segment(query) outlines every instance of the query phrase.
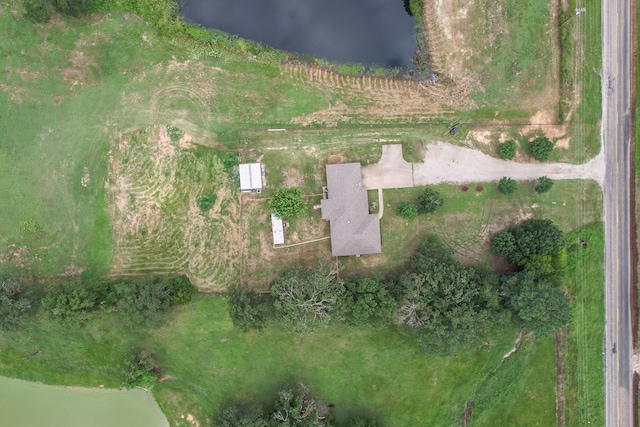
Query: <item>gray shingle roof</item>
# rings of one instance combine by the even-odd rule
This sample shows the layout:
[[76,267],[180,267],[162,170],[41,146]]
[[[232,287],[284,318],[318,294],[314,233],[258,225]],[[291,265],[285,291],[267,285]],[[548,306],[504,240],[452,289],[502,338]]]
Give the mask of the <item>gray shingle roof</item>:
[[345,256],[381,253],[381,243],[379,219],[377,214],[369,214],[367,192],[362,184],[361,167],[360,163],[350,163],[346,164],[335,164],[326,166],[328,198],[321,200],[322,218],[330,222],[332,256]]

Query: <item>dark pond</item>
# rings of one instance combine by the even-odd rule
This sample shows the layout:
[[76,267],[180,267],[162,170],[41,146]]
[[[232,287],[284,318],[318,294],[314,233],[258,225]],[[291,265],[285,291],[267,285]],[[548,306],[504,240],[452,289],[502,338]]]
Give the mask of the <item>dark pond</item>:
[[181,0],[182,14],[188,22],[197,23],[209,28],[214,28],[279,49],[302,54],[307,54],[337,62],[357,62],[366,64],[408,68],[416,50],[415,33],[415,20],[405,12],[403,0]]

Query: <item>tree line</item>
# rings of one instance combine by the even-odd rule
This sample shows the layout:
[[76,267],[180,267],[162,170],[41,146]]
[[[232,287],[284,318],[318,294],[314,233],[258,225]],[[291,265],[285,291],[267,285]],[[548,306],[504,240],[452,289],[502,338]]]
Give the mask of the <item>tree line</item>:
[[309,268],[298,267],[284,273],[272,283],[269,295],[260,294],[233,286],[228,293],[230,315],[234,324],[243,330],[260,329],[272,320],[295,332],[308,332],[340,322],[355,327],[377,328],[394,325],[410,332],[424,352],[448,355],[482,346],[494,325],[511,323],[538,336],[547,336],[567,324],[570,319],[570,303],[560,286],[566,257],[562,231],[551,220],[531,219],[495,234],[492,240],[492,250],[507,260],[512,267],[510,272],[501,276],[486,268],[465,266],[455,259],[454,251],[446,246],[435,236],[429,236],[421,242],[401,273],[385,277],[360,275],[343,278],[339,276],[339,264],[320,262]]
[[104,311],[116,312],[123,322],[133,328],[157,326],[163,322],[174,306],[188,303],[197,290],[186,277],[147,277],[123,278],[110,280],[73,278],[45,284],[29,283],[22,277],[17,269],[5,267],[0,273],[0,328],[6,331],[18,329],[36,314],[38,306],[48,318],[65,324],[82,326],[97,312]]

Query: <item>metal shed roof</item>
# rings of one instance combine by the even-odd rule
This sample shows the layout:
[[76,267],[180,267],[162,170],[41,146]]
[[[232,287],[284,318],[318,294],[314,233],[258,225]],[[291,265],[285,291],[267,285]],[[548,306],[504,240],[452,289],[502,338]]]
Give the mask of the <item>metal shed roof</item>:
[[276,216],[276,214],[272,211],[271,217],[272,225],[273,243],[274,245],[281,244],[285,243],[284,237],[283,224],[282,220]]
[[240,164],[239,167],[240,183],[240,187],[241,191],[246,191],[262,189],[262,184],[261,167],[260,163],[249,163],[247,164]]

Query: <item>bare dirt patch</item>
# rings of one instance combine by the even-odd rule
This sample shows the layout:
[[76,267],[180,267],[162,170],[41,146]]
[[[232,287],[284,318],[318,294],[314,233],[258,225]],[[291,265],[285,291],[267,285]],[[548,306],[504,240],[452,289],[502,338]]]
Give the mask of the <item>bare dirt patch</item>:
[[471,131],[467,136],[468,139],[472,139],[485,145],[491,144],[492,140],[492,133],[491,131],[481,130],[477,130],[475,131]]
[[301,184],[301,178],[302,176],[299,170],[295,168],[289,168],[285,170],[287,171],[282,172],[284,179],[284,187],[288,188],[299,187]]
[[[521,133],[523,135],[528,135],[534,133],[542,133],[549,139],[554,140],[566,136],[567,132],[567,124],[556,124],[556,123],[553,113],[549,110],[540,110],[530,118],[530,124],[522,128]],[[567,148],[569,143],[569,138],[567,138]]]
[[341,155],[337,155],[333,154],[329,156],[328,159],[327,163],[330,164],[336,164],[345,163],[346,161],[345,157]]

